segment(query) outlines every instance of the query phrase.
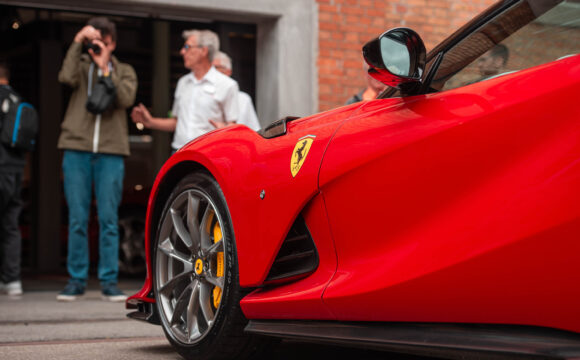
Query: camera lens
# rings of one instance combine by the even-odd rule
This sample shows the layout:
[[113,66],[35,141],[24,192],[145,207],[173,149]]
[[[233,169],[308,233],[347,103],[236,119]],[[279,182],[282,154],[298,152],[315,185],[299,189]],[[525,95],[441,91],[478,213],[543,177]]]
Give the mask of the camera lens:
[[87,46],[88,49],[92,49],[94,53],[98,55],[101,51],[101,48],[96,44],[92,42],[89,42]]

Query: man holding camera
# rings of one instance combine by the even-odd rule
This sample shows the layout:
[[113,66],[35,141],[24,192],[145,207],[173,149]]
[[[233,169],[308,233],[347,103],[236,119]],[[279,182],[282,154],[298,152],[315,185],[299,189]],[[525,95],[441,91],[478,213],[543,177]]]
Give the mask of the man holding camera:
[[111,54],[116,48],[116,25],[104,17],[94,17],[75,35],[74,40],[68,50],[58,77],[61,83],[69,85],[73,90],[61,129],[57,148],[64,150],[63,161],[64,190],[69,212],[69,223],[67,269],[70,276],[69,282],[56,299],[60,301],[73,301],[84,294],[88,278],[89,262],[88,226],[93,188],[94,187],[99,223],[99,253],[98,276],[101,286],[103,299],[111,301],[124,301],[127,297],[117,288],[118,268],[118,207],[121,200],[124,172],[124,156],[129,156],[129,144],[126,111],[135,101],[137,82],[136,73],[130,65],[121,62]]

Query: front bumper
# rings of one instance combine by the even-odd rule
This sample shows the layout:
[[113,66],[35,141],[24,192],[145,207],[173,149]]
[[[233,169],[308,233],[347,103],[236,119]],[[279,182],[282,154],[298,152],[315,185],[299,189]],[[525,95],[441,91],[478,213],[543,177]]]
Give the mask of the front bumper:
[[131,312],[127,314],[127,317],[133,319],[147,322],[152,324],[161,325],[159,316],[155,302],[150,302],[144,301],[140,299],[130,298],[126,303],[126,309],[136,309],[136,311]]

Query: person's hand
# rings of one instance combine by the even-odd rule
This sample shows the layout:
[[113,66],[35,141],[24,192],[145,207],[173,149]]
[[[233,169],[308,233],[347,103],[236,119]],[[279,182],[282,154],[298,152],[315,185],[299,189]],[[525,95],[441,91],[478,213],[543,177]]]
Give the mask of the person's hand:
[[131,119],[137,124],[141,124],[146,127],[150,127],[152,117],[150,113],[146,107],[141,103],[139,105],[135,106],[132,110],[131,115]]
[[89,53],[96,65],[100,68],[104,75],[108,75],[109,71],[108,64],[111,56],[111,52],[109,48],[99,39],[92,39],[92,43],[96,45],[100,48],[100,52],[98,54],[91,48],[87,49]]
[[96,39],[101,39],[101,32],[92,26],[90,25],[85,25],[75,36],[74,41],[79,43],[88,42],[92,41]]
[[136,123],[143,123],[143,117],[142,112],[139,107],[140,106],[134,106],[132,110],[130,116],[133,122]]

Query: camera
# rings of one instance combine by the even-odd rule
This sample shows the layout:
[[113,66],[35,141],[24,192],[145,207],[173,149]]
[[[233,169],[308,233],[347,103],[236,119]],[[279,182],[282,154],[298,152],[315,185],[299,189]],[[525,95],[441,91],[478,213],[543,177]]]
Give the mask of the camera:
[[92,49],[94,53],[98,55],[101,51],[101,47],[98,45],[92,42],[88,42],[87,46],[87,50],[90,49]]

